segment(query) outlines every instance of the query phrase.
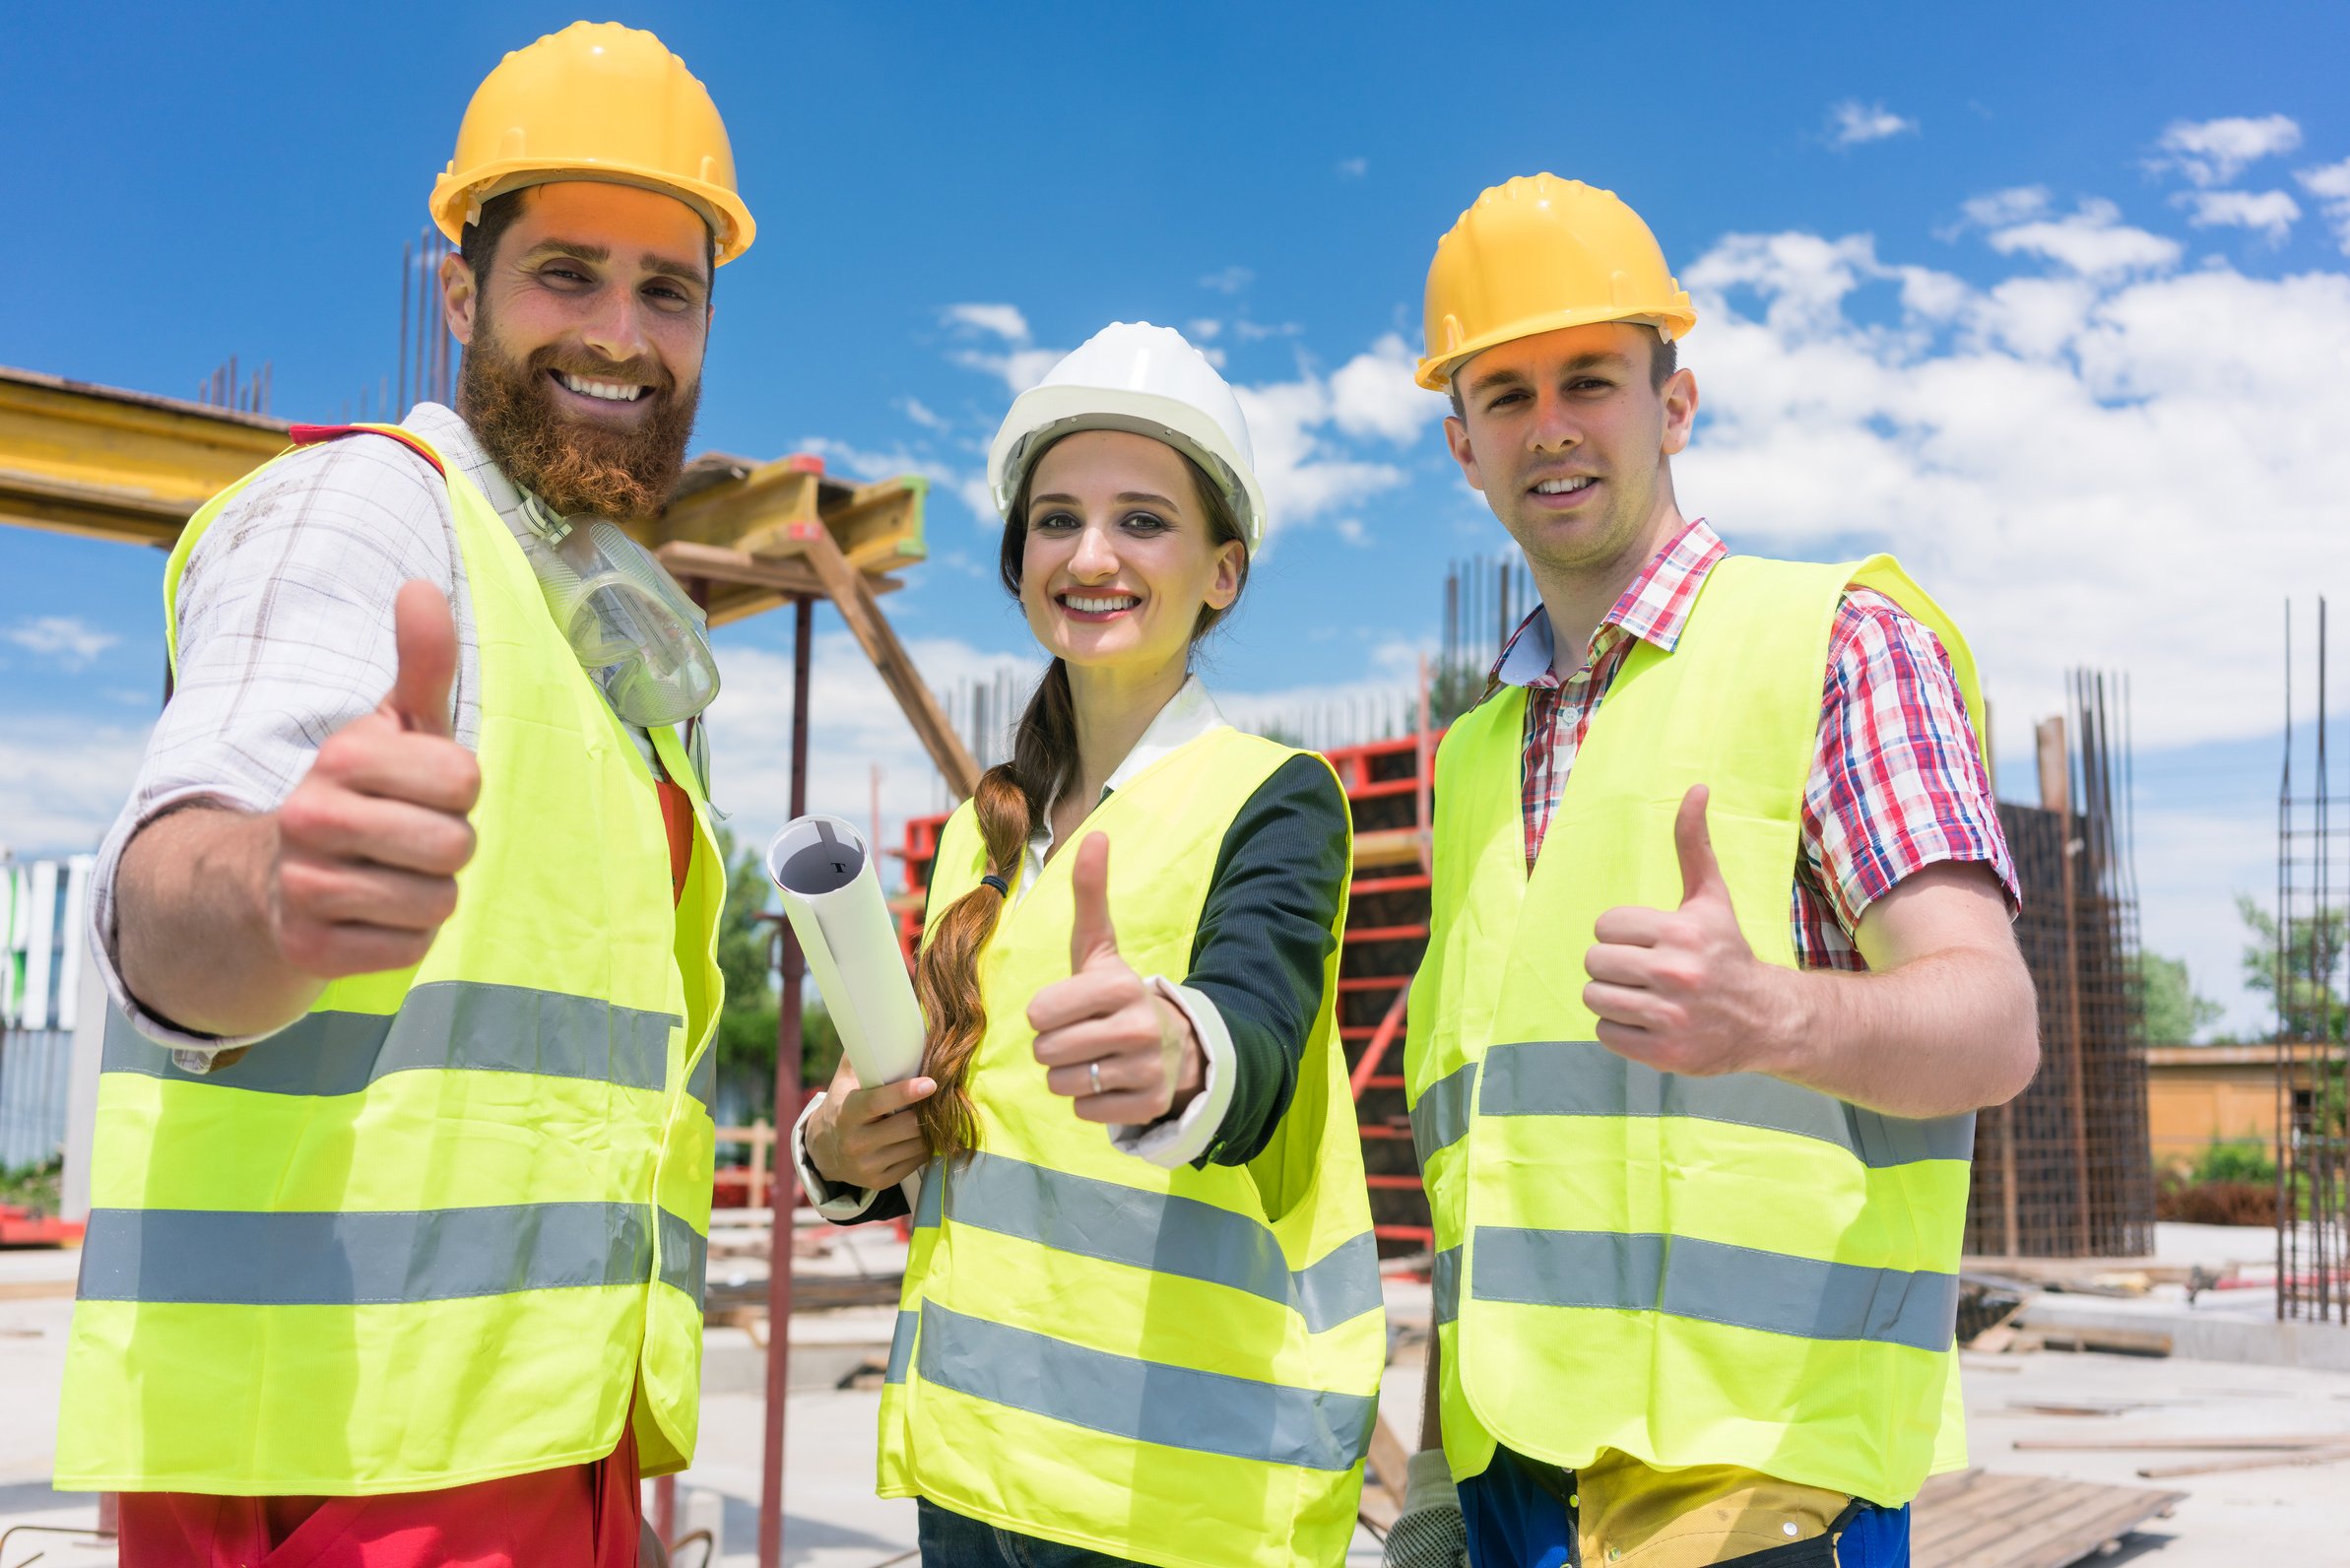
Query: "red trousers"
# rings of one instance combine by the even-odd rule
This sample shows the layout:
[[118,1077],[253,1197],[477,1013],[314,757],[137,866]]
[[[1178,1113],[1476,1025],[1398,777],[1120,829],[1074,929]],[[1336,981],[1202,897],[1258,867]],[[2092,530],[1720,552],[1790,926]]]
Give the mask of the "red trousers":
[[367,1497],[257,1498],[169,1493],[125,1493],[119,1500],[121,1568],[636,1568],[641,1517],[637,1459],[632,1434],[624,1433],[618,1450],[601,1462],[430,1492]]

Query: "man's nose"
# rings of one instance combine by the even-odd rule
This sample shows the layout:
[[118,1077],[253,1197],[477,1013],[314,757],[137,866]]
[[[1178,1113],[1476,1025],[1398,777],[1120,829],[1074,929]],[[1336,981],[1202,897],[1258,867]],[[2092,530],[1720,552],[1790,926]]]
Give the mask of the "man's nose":
[[653,351],[643,318],[645,306],[633,290],[613,285],[600,290],[581,329],[585,346],[612,361],[622,362],[652,357]]
[[1543,452],[1564,452],[1580,444],[1581,434],[1579,422],[1565,399],[1553,394],[1545,394],[1538,401],[1535,417],[1530,425],[1528,437],[1531,449]]

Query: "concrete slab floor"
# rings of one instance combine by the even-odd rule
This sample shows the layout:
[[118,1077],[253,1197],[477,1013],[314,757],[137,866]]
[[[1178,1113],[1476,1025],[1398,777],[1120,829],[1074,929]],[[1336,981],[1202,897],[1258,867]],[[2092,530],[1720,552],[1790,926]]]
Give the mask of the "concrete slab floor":
[[[1975,1464],[1990,1469],[2167,1488],[2188,1493],[2173,1519],[2153,1522],[2112,1560],[2163,1568],[2236,1568],[2248,1562],[2350,1564],[2350,1464],[2140,1481],[2133,1472],[2140,1465],[2231,1455],[2018,1451],[2017,1438],[2350,1432],[2350,1371],[2041,1351],[2027,1356],[1968,1356],[1965,1381]],[[801,1386],[787,1405],[787,1561],[802,1568],[873,1568],[914,1548],[913,1505],[872,1497],[878,1393]],[[86,1525],[95,1519],[95,1499],[59,1496],[48,1488],[69,1300],[0,1298],[0,1533],[18,1524]],[[730,1361],[735,1376],[714,1376],[704,1404],[701,1459],[683,1483],[718,1494],[726,1547],[723,1568],[745,1568],[753,1561],[761,1413],[757,1392],[737,1379],[751,1353],[747,1340],[722,1358],[714,1333],[712,1361]],[[793,1324],[797,1342],[845,1361],[885,1343],[887,1312],[883,1310],[804,1316]],[[110,1551],[75,1547],[62,1536],[17,1537],[0,1557],[0,1568],[13,1568],[39,1549],[42,1568],[90,1568],[112,1561]],[[1420,1369],[1416,1343],[1408,1340],[1382,1393],[1388,1420],[1406,1436],[1416,1428]],[[6,1275],[72,1277],[71,1256],[51,1254],[38,1264],[10,1259]],[[1390,1288],[1390,1310],[1398,1320],[1425,1316],[1425,1288],[1397,1283]],[[2059,1416],[2017,1407],[2067,1403],[2111,1413]],[[1360,1535],[1349,1563],[1376,1564],[1377,1548]]]

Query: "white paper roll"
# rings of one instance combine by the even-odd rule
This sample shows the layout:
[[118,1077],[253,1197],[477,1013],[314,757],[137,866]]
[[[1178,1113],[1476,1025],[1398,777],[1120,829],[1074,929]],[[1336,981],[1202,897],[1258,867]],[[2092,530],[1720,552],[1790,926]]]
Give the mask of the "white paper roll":
[[867,845],[850,823],[830,816],[809,815],[786,824],[768,845],[765,863],[859,1082],[869,1086],[910,1078],[921,1064],[924,1028],[911,981]]

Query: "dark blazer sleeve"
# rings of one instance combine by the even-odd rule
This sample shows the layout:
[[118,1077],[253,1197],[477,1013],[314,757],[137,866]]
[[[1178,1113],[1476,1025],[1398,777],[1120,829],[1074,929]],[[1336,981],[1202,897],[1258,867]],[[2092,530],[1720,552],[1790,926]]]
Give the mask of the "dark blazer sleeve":
[[1324,1001],[1325,972],[1349,873],[1348,804],[1327,765],[1315,756],[1297,755],[1284,762],[1253,795],[1225,834],[1196,938],[1190,971],[1181,982],[1205,995],[1216,1008],[1234,1044],[1236,1088],[1217,1138],[1197,1163],[1244,1164],[1264,1149],[1291,1100],[1305,1044]]

